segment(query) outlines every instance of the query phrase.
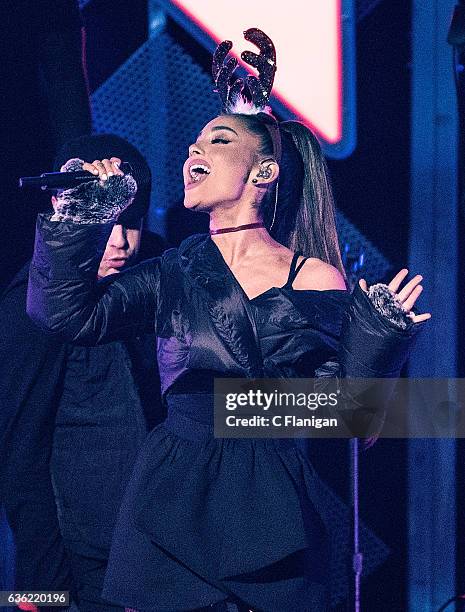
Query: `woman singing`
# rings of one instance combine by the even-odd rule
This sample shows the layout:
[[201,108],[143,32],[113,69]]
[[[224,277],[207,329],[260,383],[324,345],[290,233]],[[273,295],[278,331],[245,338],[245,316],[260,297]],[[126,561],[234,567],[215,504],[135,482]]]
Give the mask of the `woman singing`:
[[112,226],[137,189],[130,175],[121,175],[118,159],[68,162],[100,176],[101,181],[58,194],[54,215],[39,215],[34,259],[31,267],[28,312],[41,326],[77,344],[99,344],[156,329],[162,392],[169,418],[151,432],[139,456],[120,511],[103,594],[109,601],[143,611],[226,610],[226,602],[234,602],[241,611],[294,612],[327,610],[348,588],[334,577],[347,569],[350,525],[347,507],[328,489],[293,439],[242,439],[213,437],[213,378],[307,378],[323,376],[397,377],[415,336],[430,314],[414,314],[411,310],[422,289],[418,274],[400,288],[408,272],[402,269],[388,285],[367,286],[363,280],[349,294],[338,248],[333,204],[325,163],[317,140],[301,122],[278,123],[266,110],[276,67],[273,42],[258,29],[250,29],[244,35],[261,49],[258,55],[246,51],[243,58],[259,70],[260,78],[248,77],[247,86],[253,104],[242,101],[246,85],[239,79],[230,86],[235,60],[223,63],[232,43],[221,43],[214,57],[213,74],[225,111],[202,128],[184,165],[185,207],[210,214],[210,233],[191,236],[178,247],[118,275],[103,287],[95,282],[97,267]]

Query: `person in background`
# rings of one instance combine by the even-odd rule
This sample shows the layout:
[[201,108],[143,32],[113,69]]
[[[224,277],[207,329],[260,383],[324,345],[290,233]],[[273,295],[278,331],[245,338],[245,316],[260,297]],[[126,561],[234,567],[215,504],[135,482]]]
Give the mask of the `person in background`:
[[[155,334],[142,335],[129,341],[112,342],[97,348],[68,346],[55,340],[35,326],[25,313],[29,262],[16,276],[0,299],[0,393],[2,400],[0,415],[0,501],[4,507],[16,548],[15,590],[70,590],[81,612],[120,610],[118,606],[106,604],[100,598],[113,527],[121,498],[137,452],[148,431],[163,418],[155,353]],[[143,259],[158,256],[165,246],[161,236],[142,230],[143,218],[150,203],[151,177],[146,161],[136,148],[118,136],[107,134],[80,137],[62,146],[53,166],[58,171],[68,158],[104,158],[112,151],[131,164],[138,191],[132,202],[114,225],[98,268],[98,283],[102,288],[123,270]]]

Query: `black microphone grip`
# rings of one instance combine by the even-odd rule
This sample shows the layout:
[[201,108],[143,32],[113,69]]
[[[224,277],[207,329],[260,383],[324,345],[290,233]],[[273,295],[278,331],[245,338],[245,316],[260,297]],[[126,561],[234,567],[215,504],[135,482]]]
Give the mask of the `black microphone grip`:
[[[19,188],[27,188],[47,190],[68,189],[75,187],[83,183],[99,180],[99,176],[86,171],[79,171],[75,172],[62,172],[44,173],[39,176],[23,177],[19,178]],[[123,161],[120,166],[120,170],[125,174],[132,173],[132,169],[129,163]]]

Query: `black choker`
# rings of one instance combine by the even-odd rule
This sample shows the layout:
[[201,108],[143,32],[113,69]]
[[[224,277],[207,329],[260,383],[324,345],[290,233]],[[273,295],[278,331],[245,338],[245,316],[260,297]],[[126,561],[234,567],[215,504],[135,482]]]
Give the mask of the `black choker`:
[[220,234],[222,233],[240,231],[245,229],[249,229],[261,227],[265,227],[264,223],[262,222],[258,222],[254,223],[242,225],[235,227],[223,228],[215,230],[211,230],[209,231],[210,235]]

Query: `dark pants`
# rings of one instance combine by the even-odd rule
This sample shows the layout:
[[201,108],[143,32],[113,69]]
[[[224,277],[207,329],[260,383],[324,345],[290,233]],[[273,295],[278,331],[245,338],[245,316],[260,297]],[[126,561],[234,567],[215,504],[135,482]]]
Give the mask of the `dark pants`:
[[[29,471],[23,472],[19,470],[15,471],[14,478],[5,477],[0,492],[7,522],[13,537],[14,566],[13,570],[14,578],[13,584],[8,587],[21,591],[72,591],[72,581],[70,560],[65,548],[58,524],[56,506],[47,465],[40,466],[40,462]],[[66,608],[52,607],[50,611],[55,612]],[[41,607],[41,611],[46,612],[49,608]]]
[[137,425],[137,420],[132,422],[113,425],[80,426],[56,425],[51,465],[53,483],[61,533],[67,550],[70,555],[76,602],[80,612],[123,612],[124,608],[103,600],[101,596],[114,527],[122,496],[139,447],[146,434],[144,428]]
[[71,553],[71,562],[74,581],[76,591],[75,596],[75,601],[80,612],[123,612],[124,608],[103,601],[101,597],[101,591],[108,560],[107,558],[101,558]]
[[[105,601],[100,597],[108,561],[109,549],[111,538],[108,532],[108,524],[105,524],[105,501],[97,498],[96,493],[90,496],[84,492],[84,488],[86,483],[85,479],[67,480],[65,469],[57,470],[57,462],[55,457],[55,477],[59,473],[59,483],[53,478],[61,533],[70,559],[74,590],[73,597],[78,607],[80,612],[123,612],[124,608]],[[108,514],[113,515],[114,508],[108,508]],[[85,507],[93,509],[86,514]],[[113,516],[109,520],[111,526]],[[72,456],[68,458],[72,463]]]

